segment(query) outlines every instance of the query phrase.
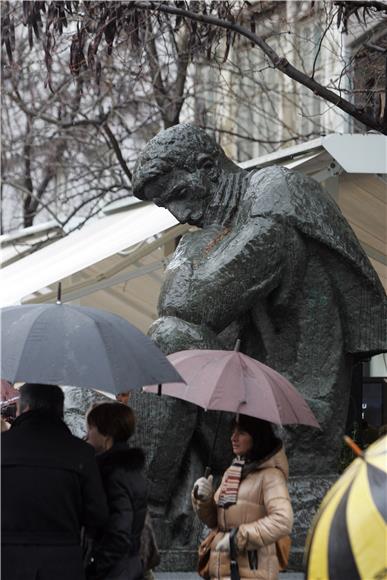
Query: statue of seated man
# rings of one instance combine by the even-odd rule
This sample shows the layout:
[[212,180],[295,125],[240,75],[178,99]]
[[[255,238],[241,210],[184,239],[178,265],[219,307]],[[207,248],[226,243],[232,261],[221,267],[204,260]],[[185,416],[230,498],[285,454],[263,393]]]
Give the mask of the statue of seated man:
[[[307,400],[321,424],[321,432],[302,427],[292,428],[288,445],[292,473],[325,473],[335,471],[348,409],[352,367],[355,359],[386,351],[386,296],[377,275],[338,206],[313,179],[277,165],[250,172],[240,168],[227,157],[221,147],[204,130],[182,123],[161,132],[149,142],[139,157],[133,176],[134,195],[166,208],[182,223],[188,223],[198,227],[183,236],[167,269],[159,301],[159,318],[149,332],[165,353],[192,348],[232,348],[237,338],[241,339],[241,351],[263,362],[286,376]],[[191,415],[184,425],[187,442],[196,430],[196,419]]]

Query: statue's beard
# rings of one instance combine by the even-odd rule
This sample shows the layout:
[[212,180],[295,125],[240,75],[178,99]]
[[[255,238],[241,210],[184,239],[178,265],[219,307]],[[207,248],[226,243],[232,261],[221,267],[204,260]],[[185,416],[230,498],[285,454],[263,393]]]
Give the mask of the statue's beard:
[[223,173],[217,189],[204,213],[202,223],[202,228],[215,224],[225,227],[229,226],[232,222],[238,209],[240,200],[246,192],[249,179],[249,173],[243,170],[236,173]]

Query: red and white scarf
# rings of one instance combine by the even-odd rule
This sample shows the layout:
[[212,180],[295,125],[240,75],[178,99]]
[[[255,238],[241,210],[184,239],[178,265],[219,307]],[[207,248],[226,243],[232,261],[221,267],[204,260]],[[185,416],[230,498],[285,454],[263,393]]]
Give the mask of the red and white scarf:
[[233,461],[227,472],[227,474],[224,480],[221,488],[219,497],[218,502],[218,507],[226,508],[232,505],[236,504],[238,495],[239,488],[241,480],[242,472],[245,462],[245,460],[236,458]]

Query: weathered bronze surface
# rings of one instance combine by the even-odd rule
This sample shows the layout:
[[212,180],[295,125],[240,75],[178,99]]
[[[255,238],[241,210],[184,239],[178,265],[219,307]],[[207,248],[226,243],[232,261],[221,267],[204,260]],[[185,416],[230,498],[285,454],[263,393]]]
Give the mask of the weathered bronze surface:
[[[183,236],[167,269],[159,301],[159,318],[151,327],[150,334],[165,353],[192,348],[232,348],[237,338],[241,338],[241,350],[284,374],[300,391],[313,409],[322,427],[322,431],[299,427],[286,428],[285,436],[292,475],[314,477],[335,473],[347,414],[352,369],[355,359],[387,350],[386,339],[386,296],[377,275],[337,205],[314,180],[296,172],[275,166],[252,172],[239,169],[204,130],[188,125],[178,125],[162,132],[150,141],[140,156],[134,172],[134,194],[168,209],[180,222],[194,225],[200,228]],[[160,401],[140,399],[138,414],[159,413],[157,445],[148,440],[154,456],[149,466],[149,476],[152,482],[151,499],[173,523],[177,505],[172,498],[189,497],[190,485],[206,462],[215,420],[189,405],[175,400],[163,401],[166,410],[161,414],[155,410]],[[220,471],[228,461],[225,425],[215,460],[215,469]],[[182,541],[182,526],[176,536]],[[144,405],[154,408],[145,412]]]

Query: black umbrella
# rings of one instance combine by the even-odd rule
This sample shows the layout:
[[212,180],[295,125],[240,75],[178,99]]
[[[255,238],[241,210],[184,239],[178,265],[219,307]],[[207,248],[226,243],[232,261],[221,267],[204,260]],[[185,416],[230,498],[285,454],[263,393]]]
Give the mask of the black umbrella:
[[25,381],[35,383],[65,385],[99,389],[115,393],[138,389],[147,384],[184,381],[159,348],[146,336],[123,318],[103,310],[62,304],[27,305],[12,306],[0,309],[1,323],[1,354],[0,377],[13,383]]

